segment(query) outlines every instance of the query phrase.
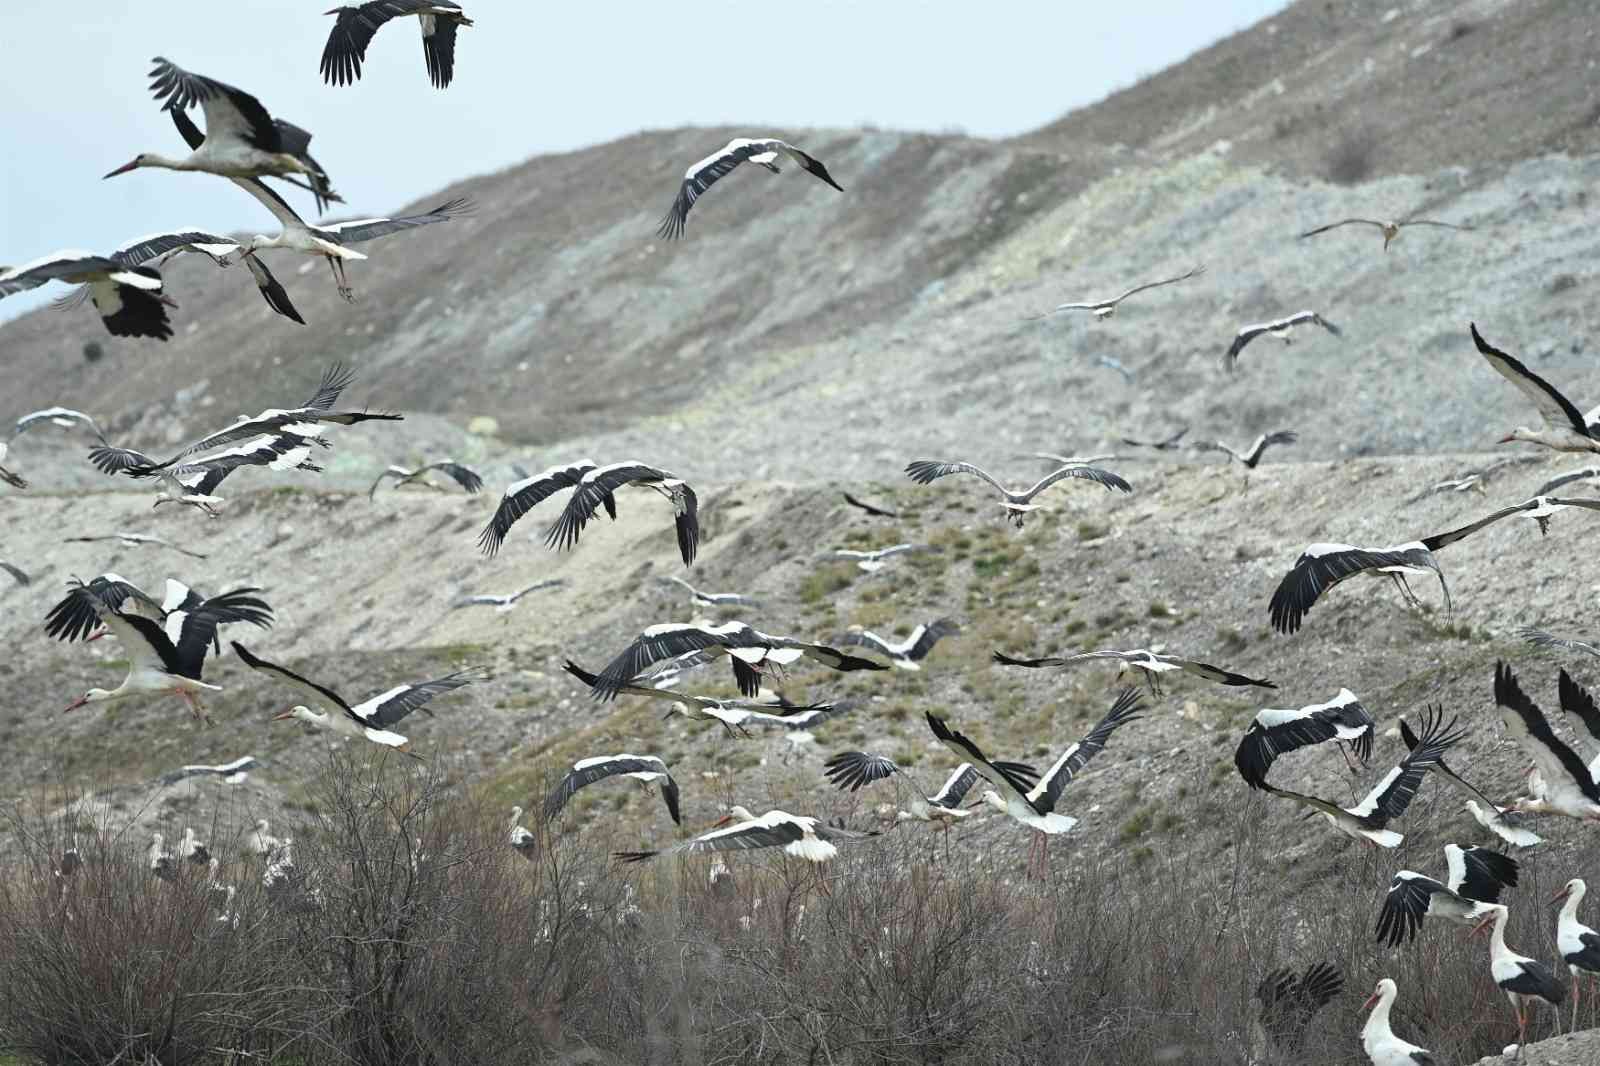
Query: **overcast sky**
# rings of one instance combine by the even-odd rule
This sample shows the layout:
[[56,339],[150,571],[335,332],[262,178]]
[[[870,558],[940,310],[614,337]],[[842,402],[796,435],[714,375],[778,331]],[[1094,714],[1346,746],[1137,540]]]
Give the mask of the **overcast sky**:
[[[0,136],[0,262],[19,263],[64,247],[104,251],[145,233],[183,226],[273,232],[273,221],[243,193],[217,178],[146,170],[102,182],[101,175],[146,150],[181,155],[181,141],[146,89],[152,55],[255,93],[272,113],[313,131],[313,151],[354,213],[385,213],[461,177],[498,169],[538,154],[602,142],[646,128],[729,124],[777,135],[805,126],[902,128],[1000,137],[1027,131],[1135,81],[1287,5],[1285,0],[1127,0],[1112,4],[1011,0],[694,0],[601,0],[577,5],[538,0],[462,0],[477,24],[459,32],[454,85],[438,92],[426,80],[416,19],[393,20],[372,41],[362,81],[345,89],[324,86],[317,70],[334,0],[86,0],[0,0],[0,40],[7,43],[0,90],[11,103]],[[53,285],[0,303],[2,320],[59,293]]]

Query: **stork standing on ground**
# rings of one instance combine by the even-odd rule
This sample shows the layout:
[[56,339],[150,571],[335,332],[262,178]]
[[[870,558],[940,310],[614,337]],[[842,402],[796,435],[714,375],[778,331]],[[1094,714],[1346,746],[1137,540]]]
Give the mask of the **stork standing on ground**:
[[320,212],[328,201],[339,201],[323,168],[309,154],[310,133],[271,115],[255,96],[229,85],[185,70],[158,56],[150,73],[152,94],[175,118],[197,104],[202,108],[207,126],[203,136],[186,116],[182,116],[199,140],[190,139],[191,155],[179,159],[147,151],[104,176],[108,178],[142,168],[200,172],[241,179],[271,176],[305,175]]
[[664,761],[656,756],[623,753],[580,759],[552,790],[544,803],[544,819],[552,822],[573,796],[580,790],[592,784],[616,776],[623,776],[638,782],[648,794],[651,784],[659,782],[663,801],[674,824],[681,824],[678,786]]
[[364,3],[343,5],[325,13],[338,16],[321,57],[320,70],[326,84],[340,86],[351,84],[360,79],[368,45],[379,29],[390,20],[399,17],[416,16],[419,21],[426,67],[431,82],[438,89],[448,88],[453,78],[455,45],[458,28],[475,24],[453,0],[370,0]]
[[1043,314],[1032,316],[1025,320],[1038,320],[1064,311],[1090,311],[1098,322],[1114,317],[1119,303],[1136,294],[1151,289],[1184,281],[1204,273],[1205,267],[1201,265],[1191,269],[1185,274],[1158,281],[1138,285],[1111,299],[1099,301],[1064,303]]
[[918,484],[928,484],[942,477],[962,473],[978,477],[998,491],[1001,497],[1001,506],[1014,526],[1020,529],[1029,513],[1040,508],[1031,501],[1041,492],[1062,480],[1071,479],[1089,480],[1108,489],[1131,493],[1132,486],[1117,474],[1092,466],[1068,465],[1051,472],[1028,488],[1021,490],[1007,488],[986,471],[966,461],[942,461],[919,459],[910,462],[905,469],[906,475]]
[[776,138],[753,139],[736,137],[718,151],[694,163],[686,170],[672,206],[662,220],[657,231],[659,238],[674,240],[683,236],[690,209],[712,186],[745,162],[752,162],[773,173],[782,173],[777,161],[779,155],[785,156],[806,172],[839,191],[845,191],[832,177],[823,163],[797,147]]
[[1412,218],[1401,220],[1378,220],[1363,218],[1347,218],[1342,220],[1320,226],[1300,234],[1300,239],[1316,236],[1344,226],[1353,225],[1365,225],[1377,228],[1383,234],[1383,250],[1387,251],[1390,243],[1396,239],[1405,226],[1430,226],[1471,233],[1472,227],[1432,219]]
[[1317,324],[1335,336],[1342,336],[1342,331],[1315,311],[1303,310],[1296,313],[1274,320],[1246,325],[1240,328],[1223,358],[1223,367],[1230,371],[1234,370],[1239,356],[1243,349],[1259,336],[1270,335],[1282,341],[1286,346],[1292,343],[1291,331],[1296,327],[1308,324]]
[[1473,932],[1478,935],[1488,930],[1490,937],[1490,972],[1495,982],[1505,994],[1517,1018],[1519,1048],[1526,1043],[1526,1028],[1532,1009],[1540,1000],[1558,1008],[1566,996],[1567,988],[1551,969],[1543,963],[1510,950],[1505,943],[1505,926],[1509,912],[1505,905],[1493,904]]
[[1115,730],[1140,717],[1141,697],[1134,689],[1124,689],[1102,720],[1078,742],[1070,746],[1035,784],[1013,764],[992,763],[976,744],[929,711],[925,717],[936,739],[963,760],[971,763],[978,773],[995,786],[983,792],[980,800],[1036,831],[1030,844],[1029,871],[1035,870],[1034,851],[1038,853],[1037,870],[1042,878],[1048,862],[1047,849],[1049,836],[1065,833],[1077,824],[1077,819],[1054,810],[1065,787],[1105,745]]
[[1537,407],[1545,426],[1537,430],[1519,426],[1500,439],[1499,443],[1526,442],[1559,451],[1574,452],[1600,452],[1600,406],[1584,415],[1566,396],[1516,358],[1488,344],[1478,332],[1474,323],[1470,325],[1471,336],[1478,351],[1495,371],[1518,388]]
[[129,661],[128,673],[122,683],[112,690],[92,688],[66,706],[66,712],[88,704],[114,702],[140,695],[171,694],[182,698],[198,720],[211,724],[201,700],[201,693],[221,691],[220,687],[201,680],[202,665],[220,624],[241,621],[270,624],[270,607],[250,594],[260,590],[250,588],[235,590],[167,614],[163,623],[136,613],[123,613],[90,588],[75,580],[70,582],[64,615],[91,612],[120,642]]
[[391,729],[412,712],[424,708],[437,695],[485,679],[485,673],[472,667],[429,681],[395,686],[356,705],[351,705],[335,691],[310,680],[281,666],[261,659],[237,642],[230,642],[235,652],[245,664],[255,670],[275,675],[312,704],[326,708],[322,713],[302,704],[295,705],[274,716],[274,720],[298,719],[320,729],[326,729],[350,738],[362,739],[408,753],[409,740]]
[[1586,976],[1591,982],[1593,1000],[1593,986],[1600,982],[1600,933],[1578,921],[1577,913],[1586,894],[1586,882],[1581,878],[1573,878],[1552,898],[1552,903],[1563,902],[1557,925],[1557,947],[1573,981],[1573,1016],[1572,1027],[1575,1032],[1582,984]]
[[175,881],[177,876],[177,865],[170,851],[165,847],[163,834],[157,832],[152,835],[152,841],[147,851],[148,867],[154,876],[169,883]]
[[192,827],[185,827],[181,838],[178,855],[183,860],[196,865],[208,865],[211,858],[208,848],[204,842],[200,841]]
[[1400,870],[1393,878],[1381,908],[1376,930],[1377,939],[1393,948],[1414,938],[1426,917],[1434,917],[1474,927],[1488,914],[1488,906],[1499,902],[1502,889],[1518,885],[1519,864],[1509,857],[1488,849],[1447,844],[1444,849],[1447,861],[1447,881],[1443,883],[1411,870]]
[[1382,978],[1363,1007],[1372,1011],[1362,1029],[1362,1046],[1374,1066],[1436,1066],[1439,1062],[1432,1053],[1397,1037],[1390,1026],[1390,1011],[1397,994],[1397,985],[1391,978]]
[[537,850],[537,839],[532,832],[520,824],[523,814],[523,807],[514,805],[510,818],[507,841],[511,847],[526,859],[533,860]]
[[1065,656],[1025,659],[1015,658],[998,651],[992,652],[992,659],[997,665],[1034,669],[1052,667],[1068,667],[1081,662],[1100,660],[1115,660],[1119,662],[1118,679],[1129,668],[1142,670],[1153,695],[1161,696],[1160,674],[1176,670],[1216,683],[1233,687],[1253,686],[1276,689],[1277,685],[1269,680],[1252,678],[1196,660],[1157,653],[1148,649],[1134,649],[1129,651],[1101,650]]

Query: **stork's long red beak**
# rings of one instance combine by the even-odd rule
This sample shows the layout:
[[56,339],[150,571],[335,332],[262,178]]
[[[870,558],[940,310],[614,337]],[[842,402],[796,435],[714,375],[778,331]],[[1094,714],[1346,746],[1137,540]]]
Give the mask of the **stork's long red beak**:
[[1553,896],[1550,901],[1551,905],[1561,902],[1569,897],[1570,893],[1568,889],[1564,887]]
[[91,642],[99,640],[107,636],[110,630],[100,629],[87,638],[86,637],[86,642]]
[[1379,1002],[1381,997],[1378,993],[1374,992],[1365,1002],[1362,1009],[1366,1010],[1370,1009]]
[[1515,442],[1515,438],[1509,435],[1499,439],[1496,443],[1500,444],[1511,443]]
[[123,165],[104,175],[102,180],[128,172],[138,168],[139,164],[137,159]]
[[69,712],[84,705],[88,702],[86,697],[80,697],[75,699],[64,709],[63,713]]
[[726,815],[716,821],[712,826],[713,829],[721,827],[731,823],[733,819],[732,815]]
[[164,293],[160,293],[158,298],[162,304],[175,309],[179,307],[178,303],[172,298]]
[[278,714],[273,717],[273,721],[290,719],[293,718],[293,709],[289,708]]

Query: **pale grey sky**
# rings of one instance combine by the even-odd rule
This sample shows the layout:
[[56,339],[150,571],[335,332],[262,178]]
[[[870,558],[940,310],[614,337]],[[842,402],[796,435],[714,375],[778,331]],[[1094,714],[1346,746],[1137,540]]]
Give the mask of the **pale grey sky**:
[[[149,170],[102,181],[100,176],[146,149],[181,155],[181,142],[147,90],[149,59],[155,55],[256,94],[273,114],[310,129],[314,151],[354,213],[386,212],[459,178],[502,168],[540,153],[573,149],[648,128],[727,124],[779,135],[798,127],[863,125],[1005,137],[1047,123],[1286,6],[1286,0],[1130,0],[1106,5],[1075,0],[812,0],[798,3],[775,0],[599,0],[578,4],[533,0],[462,0],[477,25],[460,31],[454,84],[438,92],[427,81],[415,19],[395,20],[374,38],[361,82],[341,89],[323,85],[317,68],[335,0],[79,0],[5,0],[0,4],[1,92],[11,102],[0,137],[0,262],[20,263],[64,247],[104,251],[145,233],[191,224],[228,232],[269,228],[273,224],[247,196],[219,178]],[[53,285],[0,302],[2,320],[60,293]]]

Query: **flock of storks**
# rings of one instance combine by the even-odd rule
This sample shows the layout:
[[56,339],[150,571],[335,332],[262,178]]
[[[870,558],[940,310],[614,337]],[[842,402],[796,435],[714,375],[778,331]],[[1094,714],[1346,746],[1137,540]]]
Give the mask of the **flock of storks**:
[[[259,253],[278,248],[327,259],[341,295],[352,297],[345,264],[366,258],[353,245],[460,216],[472,206],[459,198],[421,215],[308,225],[263,179],[272,178],[311,194],[319,211],[342,200],[309,152],[310,133],[270,114],[253,95],[157,58],[152,89],[191,152],[174,158],[147,151],[107,176],[147,167],[214,173],[239,185],[278,219],[280,234],[239,240],[188,228],[138,238],[105,255],[62,251],[0,273],[0,297],[58,280],[82,286],[57,303],[92,301],[111,334],[165,340],[173,334],[160,267],[175,255],[197,252],[223,266],[243,260],[272,310],[298,323],[303,320]],[[1528,815],[1553,814],[1600,822],[1600,709],[1564,669],[1559,675],[1558,702],[1579,743],[1567,743],[1502,662],[1492,688],[1504,722],[1531,762],[1525,796],[1501,806],[1444,761],[1465,730],[1436,706],[1398,725],[1406,750],[1360,803],[1348,807],[1271,783],[1270,770],[1285,755],[1331,742],[1354,770],[1372,757],[1377,723],[1348,688],[1321,704],[1259,711],[1237,747],[1234,764],[1248,787],[1322,815],[1333,828],[1368,845],[1394,849],[1404,840],[1394,826],[1431,774],[1464,791],[1474,821],[1508,847],[1536,846]],[[918,669],[940,639],[961,631],[954,619],[939,618],[894,638],[854,630],[831,643],[765,632],[738,620],[653,624],[595,673],[569,660],[565,669],[600,701],[628,695],[665,702],[667,716],[717,724],[731,737],[772,726],[799,738],[848,706],[834,701],[795,704],[763,685],[803,660],[840,672]],[[198,720],[210,721],[202,698],[220,689],[201,677],[206,655],[221,652],[221,626],[271,627],[274,611],[253,586],[209,596],[170,578],[159,598],[108,572],[70,588],[45,618],[46,635],[68,642],[114,636],[126,651],[128,674],[115,689],[90,688],[66,709],[164,693],[180,697]],[[1042,773],[1027,763],[995,759],[941,715],[924,715],[930,734],[957,762],[932,792],[890,757],[864,750],[838,753],[823,764],[828,781],[851,792],[885,780],[906,782],[892,822],[925,822],[945,831],[985,806],[1033,829],[1029,875],[1046,875],[1048,840],[1077,824],[1060,806],[1065,789],[1116,731],[1139,720],[1144,698],[1127,687],[1097,723]],[[401,414],[336,409],[354,374],[335,364],[305,404],[244,416],[164,457],[112,445],[89,415],[56,406],[21,418],[11,439],[37,425],[87,425],[100,441],[88,457],[102,473],[156,482],[158,499],[221,516],[220,483],[241,466],[314,472],[332,426],[400,420]],[[1520,1044],[1535,1003],[1561,1004],[1569,990],[1554,968],[1506,947],[1504,891],[1518,885],[1517,860],[1486,847],[1447,845],[1444,880],[1407,870],[1395,875],[1379,915],[1377,937],[1393,948],[1416,936],[1428,917],[1463,923],[1489,936],[1491,975],[1515,1009]],[[581,459],[521,477],[506,488],[477,541],[485,556],[499,553],[517,522],[557,493],[570,492],[542,536],[550,549],[573,549],[601,511],[614,521],[621,489],[648,490],[670,505],[680,559],[693,565],[700,542],[698,493],[679,475],[648,462]],[[1600,500],[1540,494],[1457,528],[1388,546],[1319,543],[1308,546],[1270,597],[1272,628],[1293,635],[1323,594],[1358,573],[1388,580],[1413,603],[1408,577],[1433,575],[1451,602],[1437,552],[1504,517],[1531,518],[1544,533],[1552,516],[1567,508],[1600,510]],[[416,757],[396,726],[437,696],[486,678],[478,668],[392,687],[359,703],[231,641],[240,660],[296,696],[279,715]],[[474,23],[449,0],[375,0],[340,8],[320,68],[331,85],[352,84],[374,35],[390,18],[418,17],[430,79],[441,89],[453,80],[456,31]],[[817,864],[876,832],[774,810],[759,815],[735,805],[712,829],[662,849],[618,853],[624,861],[770,847]],[[988,484],[1006,521],[1021,529],[1048,488],[1076,480],[1129,494],[1132,484],[1098,464],[1114,457],[1040,454],[1053,469],[1031,485],[1013,488],[970,461],[915,459],[904,470],[919,485],[963,474]],[[1600,409],[1586,414],[1516,358],[1490,344],[1473,324],[1470,339],[1489,365],[1533,400],[1545,425],[1503,437],[1570,452],[1600,452]],[[740,138],[688,168],[658,236],[681,238],[691,207],[719,180],[747,161],[776,173],[786,161],[843,192],[822,162],[784,140]],[[1297,1048],[1311,1014],[1343,987],[1338,970],[1321,963],[1300,974],[1276,970],[1261,983],[1260,1054]],[[994,651],[996,667],[1050,670],[1099,660],[1141,673],[1157,697],[1166,673],[1236,687],[1276,688],[1273,682],[1156,649],[1102,649],[1036,658]],[[654,754],[615,753],[577,760],[542,806],[550,820],[584,787],[618,776],[658,787],[673,823],[680,822],[680,791],[668,765]],[[1600,936],[1576,919],[1586,884],[1575,877],[1562,889],[1557,944],[1573,981],[1574,1025],[1581,981],[1600,982]],[[1429,1053],[1395,1036],[1388,1022],[1399,989],[1386,977],[1373,992],[1362,1044],[1377,1066],[1434,1062]],[[217,860],[187,829],[174,855],[158,834],[149,849],[151,870],[170,878],[182,860],[208,865],[222,906],[234,891],[216,881]],[[476,494],[484,479],[448,458],[414,467],[389,466],[373,484],[431,486],[436,471]],[[1247,345],[1264,334],[1285,340],[1302,324],[1340,330],[1313,310],[1242,327],[1222,356],[1230,371]],[[1162,451],[1185,447],[1222,451],[1253,470],[1267,447],[1294,443],[1292,432],[1265,433],[1241,450],[1219,441],[1183,445],[1181,430],[1159,441],[1123,440]],[[726,658],[739,698],[676,692],[689,671]],[[1083,310],[1105,321],[1131,296],[1198,276],[1197,266],[1182,275],[1132,287],[1112,299],[1065,302],[1045,314]],[[1307,238],[1350,224],[1378,227],[1386,250],[1405,225],[1469,228],[1432,219],[1351,219],[1309,230]],[[292,865],[289,847],[260,822],[249,850],[269,860],[269,883]],[[217,766],[188,766],[161,779],[168,785],[202,774],[238,784],[257,764],[248,756]],[[870,574],[927,545],[904,543],[867,551],[835,550]],[[761,606],[740,593],[707,593],[674,576],[696,607],[718,612]],[[562,583],[547,579],[508,595],[468,596],[455,604],[510,610],[527,594]],[[1600,656],[1593,646],[1529,630],[1533,643]],[[527,855],[539,845],[513,811],[509,843]],[[145,533],[72,538],[158,544],[205,557]],[[20,490],[28,482],[6,466],[8,442],[0,443],[0,479]],[[845,493],[845,501],[872,519],[896,513]],[[1477,473],[1429,491],[1482,487]],[[1547,489],[1600,474],[1593,467],[1553,481]],[[74,850],[60,862],[63,876],[81,863]],[[186,114],[197,105],[205,115],[203,133]]]

